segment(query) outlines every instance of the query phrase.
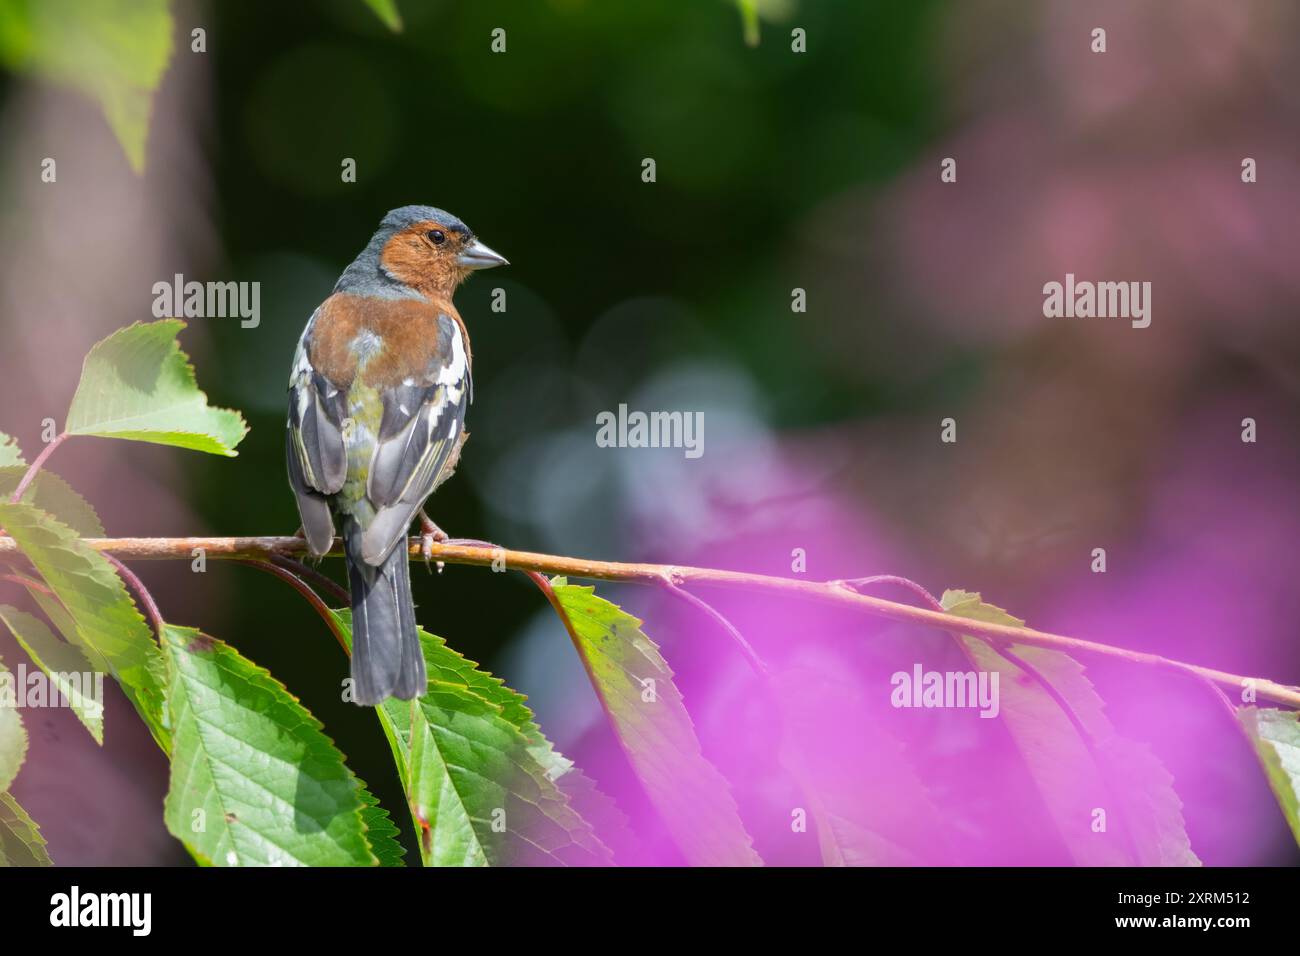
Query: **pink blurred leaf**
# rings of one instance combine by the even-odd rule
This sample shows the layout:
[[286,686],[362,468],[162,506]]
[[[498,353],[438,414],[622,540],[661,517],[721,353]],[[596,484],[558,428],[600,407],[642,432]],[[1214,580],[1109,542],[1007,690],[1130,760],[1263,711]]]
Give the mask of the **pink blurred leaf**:
[[866,707],[859,686],[821,670],[804,668],[783,674],[779,684],[785,729],[781,760],[802,788],[815,826],[823,863],[832,866],[892,866],[950,862],[944,851],[944,821],[924,785],[906,758],[901,743],[885,730]]
[[725,779],[703,755],[691,719],[672,680],[673,673],[655,645],[641,630],[641,621],[594,594],[594,588],[569,584],[561,577],[552,582],[553,591],[569,619],[573,640],[595,689],[636,774],[683,854],[692,865],[728,866],[761,865]]
[[[1084,674],[1084,667],[1067,654],[1039,647],[1011,645],[1010,650],[1040,674],[1070,707],[1087,738],[1036,678],[1001,655],[985,640],[959,635],[957,640],[973,664],[983,671],[999,673],[1000,715],[1021,754],[1073,859],[1080,865],[1101,866],[1130,865],[1157,866],[1200,865],[1190,846],[1172,776],[1147,746],[1118,736],[1104,712],[1104,704]],[[1025,623],[967,591],[946,591],[941,602],[949,613],[977,620],[1019,626]]]

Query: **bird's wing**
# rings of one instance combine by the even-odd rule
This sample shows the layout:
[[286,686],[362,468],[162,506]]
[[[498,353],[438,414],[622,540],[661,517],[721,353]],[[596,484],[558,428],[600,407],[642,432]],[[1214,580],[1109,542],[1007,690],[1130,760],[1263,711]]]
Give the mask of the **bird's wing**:
[[383,409],[375,451],[367,479],[367,495],[376,513],[363,532],[362,557],[367,563],[379,565],[405,536],[415,512],[449,472],[463,438],[464,417],[471,395],[470,361],[459,323],[440,312],[437,321],[437,334],[422,374],[412,376],[381,391]]
[[318,555],[326,553],[333,543],[334,527],[327,496],[340,490],[346,477],[347,455],[342,433],[342,422],[346,415],[346,392],[332,385],[314,369],[308,357],[308,343],[318,315],[319,308],[309,322],[298,345],[289,384],[289,410],[286,434],[286,455],[291,486],[296,496],[305,536],[313,553]]

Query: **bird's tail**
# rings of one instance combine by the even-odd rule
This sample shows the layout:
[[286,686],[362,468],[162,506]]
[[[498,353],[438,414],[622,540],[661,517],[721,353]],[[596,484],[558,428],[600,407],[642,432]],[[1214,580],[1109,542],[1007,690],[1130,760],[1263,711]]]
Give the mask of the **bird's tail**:
[[353,635],[351,668],[355,703],[366,706],[378,705],[391,695],[404,700],[423,695],[427,685],[425,664],[417,631],[410,583],[408,554],[403,546],[396,546],[380,566],[369,565],[362,560],[361,531],[350,519],[343,533],[351,594]]

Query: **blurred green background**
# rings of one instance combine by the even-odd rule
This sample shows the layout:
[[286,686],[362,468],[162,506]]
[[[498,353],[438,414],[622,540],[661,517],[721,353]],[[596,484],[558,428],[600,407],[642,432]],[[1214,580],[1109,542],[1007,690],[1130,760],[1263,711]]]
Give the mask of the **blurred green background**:
[[[193,498],[210,528],[235,532],[286,529],[296,520],[281,480],[284,370],[305,319],[389,208],[414,202],[445,206],[512,261],[510,268],[474,277],[457,296],[474,344],[476,402],[466,422],[472,435],[460,473],[431,501],[431,513],[451,534],[612,558],[632,557],[633,544],[616,528],[594,540],[580,528],[562,541],[492,510],[480,491],[513,451],[533,439],[589,422],[673,360],[706,358],[744,370],[776,426],[813,426],[902,399],[888,386],[825,367],[815,347],[798,344],[817,317],[790,314],[790,288],[804,283],[791,264],[801,222],[818,203],[855,183],[886,180],[911,158],[937,122],[922,44],[933,4],[809,4],[797,21],[816,38],[816,57],[791,55],[788,27],[768,23],[758,48],[744,46],[738,10],[726,3],[404,4],[405,31],[392,36],[358,3],[323,3],[313,17],[287,5],[222,4],[213,11],[216,106],[212,131],[218,232],[232,273],[262,282],[264,325],[254,332],[216,321],[202,379],[214,401],[242,408],[253,428],[237,463],[186,462],[200,489]],[[211,625],[286,682],[328,726],[360,775],[400,806],[376,723],[337,701],[342,661],[310,611],[273,580],[239,569],[239,599],[215,610]],[[524,578],[451,567],[439,577],[414,576],[421,620],[469,657],[514,680],[499,652],[538,614],[540,597]],[[582,349],[598,351],[582,368],[600,377],[580,389],[566,374]],[[556,656],[573,658],[562,629],[543,617]],[[601,321],[630,303],[634,332]],[[341,158],[357,159],[357,183],[340,182]],[[490,32],[507,29],[507,53],[490,52]],[[491,290],[506,289],[507,313],[489,311]],[[640,180],[644,157],[656,159],[657,183]],[[681,394],[671,407],[694,407],[695,397]]]

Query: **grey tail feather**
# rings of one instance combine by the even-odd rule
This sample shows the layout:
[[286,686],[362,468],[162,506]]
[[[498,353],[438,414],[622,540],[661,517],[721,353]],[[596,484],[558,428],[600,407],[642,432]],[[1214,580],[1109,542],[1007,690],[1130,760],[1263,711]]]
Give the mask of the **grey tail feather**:
[[361,559],[362,535],[354,523],[349,521],[344,536],[352,606],[353,639],[351,668],[355,703],[365,706],[379,705],[390,696],[407,700],[423,695],[427,686],[425,664],[416,625],[409,573],[409,558],[405,548],[395,548],[380,566],[369,565]]

